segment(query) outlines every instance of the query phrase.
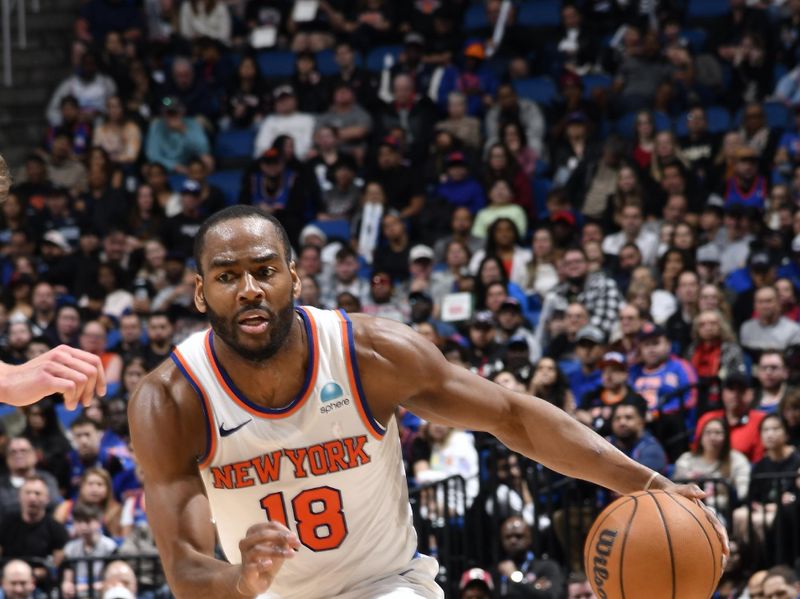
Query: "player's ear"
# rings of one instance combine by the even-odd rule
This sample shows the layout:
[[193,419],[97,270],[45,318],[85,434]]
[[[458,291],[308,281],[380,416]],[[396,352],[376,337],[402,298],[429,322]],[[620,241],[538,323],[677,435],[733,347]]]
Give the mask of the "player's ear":
[[206,303],[204,294],[203,281],[203,277],[199,274],[195,274],[195,284],[194,301],[198,311],[202,313],[206,313]]
[[296,270],[296,264],[293,259],[289,264],[289,268],[292,279],[292,297],[295,298],[299,297],[301,290],[301,282]]

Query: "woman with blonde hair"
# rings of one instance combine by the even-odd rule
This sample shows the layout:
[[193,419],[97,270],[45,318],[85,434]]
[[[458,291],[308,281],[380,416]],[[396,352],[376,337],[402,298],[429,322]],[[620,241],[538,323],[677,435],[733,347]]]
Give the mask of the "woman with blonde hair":
[[[722,380],[734,373],[745,373],[745,366],[743,352],[738,343],[731,327],[719,310],[701,310],[692,322],[692,342],[687,351],[686,355],[687,359],[694,367],[700,380],[715,383],[717,379]],[[717,384],[711,384],[707,402],[714,404],[719,400],[719,393]]]
[[119,521],[121,506],[114,498],[111,477],[105,469],[97,467],[87,468],[80,480],[78,494],[75,499],[68,499],[58,506],[53,515],[54,519],[64,525],[71,533],[72,525],[72,510],[78,502],[99,507],[103,512],[102,525],[109,535],[115,537],[120,535],[120,526]]

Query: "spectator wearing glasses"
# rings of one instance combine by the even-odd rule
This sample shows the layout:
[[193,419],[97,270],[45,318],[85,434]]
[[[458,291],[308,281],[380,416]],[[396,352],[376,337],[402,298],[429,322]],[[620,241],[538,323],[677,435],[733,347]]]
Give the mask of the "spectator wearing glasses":
[[768,413],[775,413],[789,390],[788,383],[789,372],[787,368],[784,353],[779,351],[769,350],[761,353],[756,367],[755,376],[759,383],[759,388],[755,396],[754,405],[758,410]]

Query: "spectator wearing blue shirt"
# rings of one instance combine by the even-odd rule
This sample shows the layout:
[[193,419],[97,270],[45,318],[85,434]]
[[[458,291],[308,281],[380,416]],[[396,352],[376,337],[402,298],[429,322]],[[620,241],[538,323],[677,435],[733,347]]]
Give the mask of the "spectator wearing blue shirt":
[[645,424],[646,412],[643,406],[627,399],[615,406],[612,418],[612,435],[606,439],[633,460],[648,467],[657,472],[664,472],[667,465],[667,460],[665,452],[658,440],[645,430]]
[[601,329],[593,325],[586,325],[577,332],[575,353],[581,366],[568,375],[571,390],[575,398],[581,398],[586,394],[600,386],[602,382],[602,373],[599,364],[605,352],[606,344],[606,337]]
[[748,208],[754,208],[760,211],[764,210],[767,197],[767,183],[765,178],[758,173],[758,154],[753,148],[744,145],[737,150],[733,176],[728,178],[725,183],[724,199],[726,209],[736,205]]
[[482,186],[468,171],[465,155],[461,152],[456,151],[447,155],[445,163],[445,179],[437,186],[435,195],[446,200],[453,208],[460,207],[467,207],[473,215],[486,205],[486,197]]
[[148,161],[159,163],[172,172],[188,174],[188,164],[194,158],[200,158],[207,166],[209,170],[213,170],[213,160],[210,154],[210,145],[202,126],[193,118],[185,116],[185,108],[177,97],[167,97],[162,100],[162,116],[153,121],[148,132],[145,151]]

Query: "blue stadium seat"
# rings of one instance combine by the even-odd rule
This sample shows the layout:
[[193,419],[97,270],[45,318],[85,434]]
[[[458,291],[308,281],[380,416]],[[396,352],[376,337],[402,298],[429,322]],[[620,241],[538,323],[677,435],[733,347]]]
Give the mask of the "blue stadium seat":
[[168,176],[170,186],[173,191],[180,191],[183,184],[187,177],[182,174],[172,174]]
[[484,4],[482,3],[478,3],[470,6],[465,13],[463,21],[463,27],[465,30],[472,31],[484,28],[489,25]]
[[770,127],[784,129],[792,127],[793,123],[792,114],[789,108],[784,104],[780,102],[764,102],[764,110],[767,121]]
[[[709,132],[716,134],[724,133],[730,129],[731,121],[730,114],[727,109],[721,106],[711,106],[706,108],[706,112]],[[688,111],[679,116],[675,122],[675,132],[678,137],[685,137],[688,133],[688,125],[687,121]]]
[[553,103],[558,98],[558,92],[555,83],[548,77],[536,77],[515,81],[513,85],[518,95],[525,98],[532,100],[538,103],[548,105]]
[[[765,117],[769,127],[782,129],[793,128],[793,121],[790,109],[780,102],[765,102],[763,105]],[[735,116],[734,124],[738,126],[742,124],[744,110],[740,109]]]
[[729,0],[690,0],[687,10],[687,17],[689,20],[698,19],[707,19],[717,17],[728,13],[730,9]]
[[534,206],[539,220],[546,220],[549,216],[546,204],[547,196],[552,186],[552,180],[549,178],[542,178],[538,177],[533,179],[532,183],[532,187],[534,199]]
[[295,71],[295,63],[296,57],[294,53],[290,51],[268,51],[266,52],[259,52],[257,56],[257,61],[262,74],[266,78],[278,79],[291,77]]
[[78,416],[82,414],[82,410],[75,410],[71,411],[66,408],[63,404],[56,404],[56,413],[58,417],[59,421],[64,429],[68,430],[71,424]]
[[[338,67],[335,61],[335,54],[332,48],[318,52],[316,55],[316,61],[319,72],[324,76],[335,75],[338,71]],[[355,63],[359,68],[364,64],[360,53],[356,52],[354,57],[355,59]]]
[[214,156],[219,159],[242,158],[249,158],[252,156],[256,134],[255,129],[228,129],[230,130],[221,131],[217,134],[214,145]]
[[[628,139],[632,139],[634,133],[636,116],[637,112],[631,112],[618,119],[614,126],[616,133]],[[671,129],[671,119],[665,114],[661,112],[654,112],[655,127],[657,131],[662,131]]]
[[372,49],[367,56],[366,61],[366,67],[368,71],[378,72],[384,69],[384,60],[387,55],[392,55],[396,64],[399,55],[402,50],[402,46],[396,45],[392,45],[390,46],[382,46]]
[[350,223],[346,220],[334,220],[332,221],[314,221],[310,223],[318,227],[327,235],[329,240],[336,238],[346,241],[350,240]]
[[223,170],[212,173],[208,178],[208,183],[215,185],[221,189],[225,196],[226,204],[231,205],[238,203],[241,188],[242,172],[238,170]]
[[686,29],[681,32],[681,36],[687,39],[693,54],[704,52],[707,38],[706,30],[694,28],[696,29]]
[[561,16],[560,17],[561,4],[560,0],[530,0],[523,3],[519,8],[517,21],[519,25],[527,27],[545,28],[546,27],[556,27],[560,24]]
[[610,89],[614,80],[610,76],[603,74],[588,74],[581,77],[584,90],[583,94],[585,98],[590,99],[592,92],[596,89]]

